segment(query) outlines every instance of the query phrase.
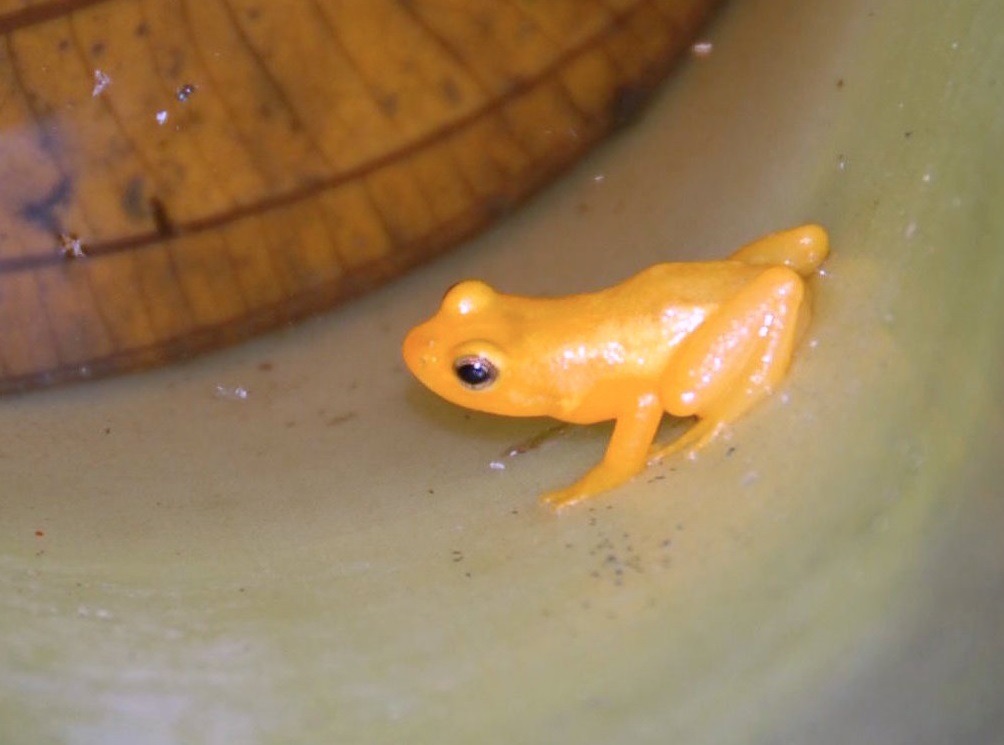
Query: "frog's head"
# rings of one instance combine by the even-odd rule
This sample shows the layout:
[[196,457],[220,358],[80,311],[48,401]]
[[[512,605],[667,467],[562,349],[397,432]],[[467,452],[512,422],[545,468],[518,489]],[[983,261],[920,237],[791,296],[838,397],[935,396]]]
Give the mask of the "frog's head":
[[528,384],[526,372],[510,358],[508,352],[518,340],[520,323],[506,308],[508,298],[495,292],[491,287],[481,281],[464,281],[447,290],[438,313],[408,333],[403,345],[403,355],[408,368],[427,387],[450,402],[472,409],[500,414],[530,416],[544,414]]

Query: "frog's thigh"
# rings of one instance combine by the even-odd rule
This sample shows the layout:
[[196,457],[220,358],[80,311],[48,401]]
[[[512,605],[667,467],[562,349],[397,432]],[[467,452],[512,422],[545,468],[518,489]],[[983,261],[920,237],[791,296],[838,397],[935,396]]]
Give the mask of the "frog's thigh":
[[691,430],[656,456],[660,457],[693,444],[697,449],[711,440],[723,424],[735,420],[765,395],[784,375],[790,363],[800,314],[807,312],[803,304],[805,290],[803,281],[796,272],[785,267],[773,267],[766,270],[701,325],[683,344],[674,359],[669,374],[662,380],[661,399],[667,412],[676,416],[697,416],[700,420]]

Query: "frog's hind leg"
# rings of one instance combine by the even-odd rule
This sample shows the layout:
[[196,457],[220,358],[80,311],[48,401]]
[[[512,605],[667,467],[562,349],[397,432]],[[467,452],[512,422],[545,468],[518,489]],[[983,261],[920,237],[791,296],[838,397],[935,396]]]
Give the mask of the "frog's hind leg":
[[650,462],[684,449],[695,452],[713,439],[723,426],[736,420],[761,399],[770,393],[788,369],[799,328],[805,324],[808,311],[803,280],[794,270],[781,266],[767,269],[693,332],[674,357],[671,374],[663,380],[660,392],[661,402],[669,414],[681,417],[697,416],[698,422],[677,440],[651,453]]
[[821,227],[812,223],[798,227],[770,234],[740,248],[729,258],[754,266],[787,266],[802,276],[806,276],[817,270],[829,253],[827,232]]

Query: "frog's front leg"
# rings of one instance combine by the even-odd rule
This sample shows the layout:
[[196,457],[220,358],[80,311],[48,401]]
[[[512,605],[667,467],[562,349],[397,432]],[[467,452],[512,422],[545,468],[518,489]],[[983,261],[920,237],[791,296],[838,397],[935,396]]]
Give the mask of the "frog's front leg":
[[805,284],[794,270],[784,267],[768,268],[731,300],[723,305],[686,340],[673,360],[672,371],[664,377],[661,398],[669,413],[679,417],[698,416],[698,422],[677,440],[653,454],[652,461],[684,449],[698,450],[712,440],[724,425],[734,421],[770,392],[783,377],[789,366],[798,329],[805,326],[808,307],[804,302]]
[[662,404],[655,392],[646,392],[637,396],[630,411],[617,418],[612,436],[602,461],[572,485],[562,489],[546,493],[540,497],[542,502],[556,511],[619,485],[633,477],[645,467],[647,456],[664,412]]

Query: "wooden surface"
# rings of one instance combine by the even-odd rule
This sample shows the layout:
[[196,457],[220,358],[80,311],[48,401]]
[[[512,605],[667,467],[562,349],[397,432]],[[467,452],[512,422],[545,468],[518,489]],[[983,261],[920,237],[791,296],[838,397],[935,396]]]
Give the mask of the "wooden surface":
[[156,365],[249,337],[357,295],[473,234],[560,172],[606,133],[630,117],[690,41],[714,0],[299,0],[291,2],[234,0],[0,0],[0,393]]

